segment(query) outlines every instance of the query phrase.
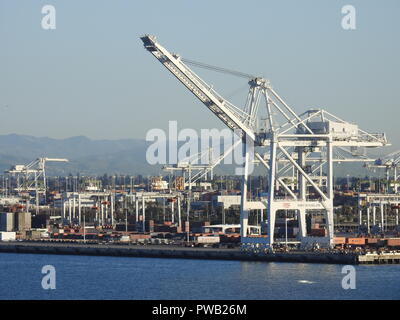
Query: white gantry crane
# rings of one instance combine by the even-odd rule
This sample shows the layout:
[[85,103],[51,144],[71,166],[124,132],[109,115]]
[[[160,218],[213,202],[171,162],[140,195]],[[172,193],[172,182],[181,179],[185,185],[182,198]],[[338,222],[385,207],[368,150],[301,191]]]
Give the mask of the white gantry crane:
[[216,157],[213,152],[213,148],[208,148],[208,149],[194,155],[189,156],[186,158],[178,161],[176,164],[163,166],[163,170],[172,172],[177,171],[181,171],[183,176],[184,181],[184,185],[188,185],[189,189],[196,183],[203,179],[207,179],[208,175],[212,181],[213,177],[213,169],[218,165],[240,144],[241,140],[240,139],[235,142],[226,148],[223,153]]
[[[46,180],[46,173],[45,168],[46,162],[68,162],[68,159],[60,158],[52,158],[40,157],[26,165],[16,165],[11,168],[5,172],[12,175],[15,175],[17,179],[17,186],[16,191],[19,193],[24,192],[35,191],[36,201],[36,211],[38,214],[39,204],[39,193],[46,194],[47,187]],[[29,198],[28,196],[27,205],[27,211],[29,204]]]
[[390,181],[393,180],[393,193],[398,193],[398,178],[399,180],[398,168],[400,164],[400,150],[396,150],[398,151],[393,152],[375,160],[372,164],[365,164],[365,167],[372,169],[376,168],[385,170],[386,179],[388,184],[387,188],[389,192]]
[[[227,126],[242,137],[243,155],[244,161],[242,173],[241,210],[240,218],[241,228],[241,241],[243,245],[254,244],[271,248],[274,242],[274,234],[276,214],[278,210],[295,210],[300,222],[300,237],[307,242],[306,225],[306,215],[308,211],[322,211],[325,216],[327,235],[318,240],[321,245],[331,246],[333,242],[333,178],[334,148],[349,149],[352,154],[356,148],[379,147],[389,144],[384,134],[372,134],[362,130],[356,125],[343,120],[322,109],[312,109],[298,115],[277,93],[266,79],[190,61],[170,52],[159,44],[154,36],[146,35],[141,38],[146,49],[158,60],[192,93]],[[253,207],[251,202],[247,200],[247,185],[250,165],[255,157],[267,170],[269,185],[268,199],[264,203],[267,210],[268,238],[252,237],[248,233],[248,220],[249,212]],[[250,87],[245,105],[241,109],[225,99],[188,67],[189,64],[205,67],[250,78],[248,83]],[[326,175],[326,183],[324,187],[314,182],[308,168],[316,156],[324,164]],[[296,186],[291,188],[283,181],[277,165],[283,161],[288,161],[297,173]],[[284,189],[288,196],[283,198],[276,195],[275,191],[277,183]],[[310,197],[309,189],[313,189],[315,196]],[[261,154],[269,153],[267,161]],[[253,146],[263,151],[258,152]],[[264,108],[259,108],[262,102]]]

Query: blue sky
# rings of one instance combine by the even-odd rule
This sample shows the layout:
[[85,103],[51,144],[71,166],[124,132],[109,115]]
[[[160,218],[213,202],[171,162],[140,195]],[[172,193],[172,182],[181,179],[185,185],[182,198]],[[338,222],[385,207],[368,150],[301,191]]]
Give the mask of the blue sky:
[[[67,0],[0,0],[0,134],[16,133],[59,138],[82,135],[97,139],[144,138],[150,128],[167,128],[169,120],[177,120],[180,128],[223,128],[217,119],[162,67],[143,47],[138,36],[148,33],[156,35],[160,43],[170,50],[190,59],[267,77],[282,97],[299,113],[310,107],[321,107],[372,132],[386,132],[395,146],[399,147],[400,92],[399,88],[400,54],[399,32],[400,28],[400,2],[396,0],[375,1],[369,0],[333,0],[225,1],[189,1]],[[242,87],[232,98],[237,105],[245,101],[246,81],[199,70],[202,77],[214,84],[214,88],[227,95]],[[347,4],[355,5],[357,16],[357,29],[349,32],[341,28],[341,7]],[[56,30],[42,30],[41,25],[41,8],[48,3],[56,7]]]

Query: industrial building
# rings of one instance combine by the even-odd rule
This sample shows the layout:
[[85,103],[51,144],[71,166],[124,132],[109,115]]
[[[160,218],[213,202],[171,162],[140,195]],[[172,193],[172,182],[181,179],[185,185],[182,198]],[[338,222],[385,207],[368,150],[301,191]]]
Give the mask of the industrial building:
[[1,212],[0,215],[0,231],[9,232],[15,231],[14,230],[14,213],[10,212]]
[[14,226],[15,231],[26,231],[31,229],[31,212],[16,212],[14,215],[15,219]]

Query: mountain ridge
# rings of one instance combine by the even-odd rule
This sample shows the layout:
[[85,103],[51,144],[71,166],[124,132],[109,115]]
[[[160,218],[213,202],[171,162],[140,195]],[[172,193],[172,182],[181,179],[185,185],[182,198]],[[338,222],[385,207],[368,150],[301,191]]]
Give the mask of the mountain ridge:
[[66,158],[70,160],[68,163],[56,164],[49,162],[47,166],[49,174],[55,174],[59,175],[72,173],[91,174],[117,173],[124,174],[158,174],[160,171],[160,166],[155,166],[147,164],[145,157],[147,146],[150,144],[144,140],[136,139],[121,139],[111,140],[103,139],[99,140],[91,139],[85,136],[76,136],[60,139],[45,137],[37,137],[12,133],[13,134],[0,135],[0,170],[3,172],[16,164],[26,164],[40,157],[62,158]]

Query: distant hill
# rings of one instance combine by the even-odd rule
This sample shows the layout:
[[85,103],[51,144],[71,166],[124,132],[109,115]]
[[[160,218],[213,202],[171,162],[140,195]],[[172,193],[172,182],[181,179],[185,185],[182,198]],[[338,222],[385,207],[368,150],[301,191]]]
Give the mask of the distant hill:
[[148,144],[145,140],[133,139],[107,140],[93,140],[83,136],[78,136],[65,139],[56,139],[45,137],[35,137],[26,135],[11,134],[7,135],[0,135],[0,171],[2,172],[7,169],[16,164],[26,164],[40,157],[66,158],[71,161],[68,163],[63,163],[53,164],[49,162],[47,166],[49,174],[63,175],[71,173],[90,174],[118,173],[119,174],[158,174],[160,171],[160,166],[152,166],[148,164],[145,159],[146,151]]

